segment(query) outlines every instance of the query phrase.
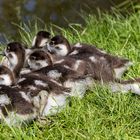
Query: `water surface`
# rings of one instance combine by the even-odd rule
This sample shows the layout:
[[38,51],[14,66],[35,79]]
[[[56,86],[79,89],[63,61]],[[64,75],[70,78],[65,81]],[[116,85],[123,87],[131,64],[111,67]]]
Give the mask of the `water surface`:
[[[15,23],[20,24],[18,23],[23,22],[27,23],[30,20],[33,26],[35,21],[34,19],[37,17],[41,19],[46,24],[51,22],[52,23],[57,25],[61,27],[67,27],[69,23],[77,23],[84,24],[84,19],[80,16],[81,11],[92,14],[96,14],[97,12],[97,8],[98,8],[102,11],[110,11],[111,8],[121,3],[123,1],[121,0],[0,0],[0,41],[4,41],[4,34],[11,37],[12,38],[18,38],[17,33],[18,32],[17,27],[12,23]],[[130,1],[132,0],[127,0]]]

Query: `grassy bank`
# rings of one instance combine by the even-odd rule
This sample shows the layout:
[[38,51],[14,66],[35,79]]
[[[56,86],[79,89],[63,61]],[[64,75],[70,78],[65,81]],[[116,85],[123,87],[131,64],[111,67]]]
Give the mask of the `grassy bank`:
[[[73,98],[70,106],[68,105],[62,112],[55,116],[48,117],[48,121],[49,125],[42,125],[36,122],[33,123],[26,126],[17,128],[13,127],[11,128],[2,124],[0,126],[0,139],[8,139],[6,140],[15,139],[35,140],[42,139],[53,139],[57,140],[61,139],[68,140],[66,139],[72,140],[76,139],[80,140],[84,139],[85,140],[91,139],[98,140],[104,140],[120,139],[126,140],[128,139],[133,140],[140,139],[140,96],[137,96],[130,93],[126,94],[112,94],[108,89],[98,86],[97,87],[88,91],[85,97],[81,100]],[[102,15],[98,18],[91,16],[86,17],[86,23],[85,27],[81,27],[80,25],[70,24],[70,28],[66,30],[59,28],[60,31],[68,38],[71,43],[79,42],[85,42],[90,44],[94,44],[98,47],[103,49],[112,54],[122,56],[128,58],[134,62],[133,67],[129,69],[129,71],[124,77],[125,79],[132,77],[140,76],[140,63],[139,65],[140,57],[140,13],[135,13],[125,18],[118,14],[115,16],[111,16],[106,14]],[[23,42],[31,45],[32,38],[39,29],[37,26],[29,28],[22,25],[23,26],[18,28]],[[48,29],[54,34],[51,28]]]

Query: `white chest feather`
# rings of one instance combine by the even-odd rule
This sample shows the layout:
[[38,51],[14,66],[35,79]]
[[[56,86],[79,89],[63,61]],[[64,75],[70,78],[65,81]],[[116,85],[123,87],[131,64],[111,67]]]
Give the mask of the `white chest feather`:
[[48,98],[48,100],[43,112],[43,116],[51,115],[55,114],[60,111],[61,111],[61,109],[65,107],[66,103],[66,98],[67,96],[63,94],[58,95],[54,95],[50,94]]
[[73,96],[81,98],[83,97],[87,89],[92,86],[93,80],[92,78],[88,77],[84,79],[80,79],[75,81],[69,80],[64,83],[64,86],[72,89],[71,90],[70,96]]

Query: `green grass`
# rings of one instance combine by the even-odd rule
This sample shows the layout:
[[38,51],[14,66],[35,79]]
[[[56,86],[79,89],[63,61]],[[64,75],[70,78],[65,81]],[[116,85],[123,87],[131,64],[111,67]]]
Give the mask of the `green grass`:
[[[72,99],[71,104],[66,107],[62,112],[54,116],[48,117],[48,125],[46,124],[42,125],[37,122],[20,127],[9,127],[2,124],[0,126],[0,139],[34,140],[43,139],[41,140],[49,139],[60,140],[58,139],[71,140],[125,140],[140,140],[140,96],[134,95],[131,93],[125,94],[119,93],[114,94],[110,91],[104,87],[98,86],[90,90],[89,90],[84,98],[80,100],[75,98]],[[82,42],[94,44],[98,47],[103,49],[112,54],[122,56],[128,58],[134,62],[133,67],[129,69],[128,73],[123,77],[126,78],[135,77],[140,75],[140,63],[139,65],[140,57],[140,12],[137,13],[133,13],[126,17],[124,17],[119,14],[113,16],[106,14],[102,14],[97,18],[90,15],[86,17],[85,16],[86,24],[83,28],[81,25],[74,24],[70,24],[68,29],[64,29],[53,25],[48,30],[53,34],[57,33],[51,28],[55,26],[58,30],[59,30],[68,38],[71,43]],[[25,43],[30,45],[32,39],[36,32],[40,29],[36,23],[35,27],[28,28],[25,24],[18,26],[19,31],[21,36],[21,41]],[[45,25],[43,29],[46,29]]]

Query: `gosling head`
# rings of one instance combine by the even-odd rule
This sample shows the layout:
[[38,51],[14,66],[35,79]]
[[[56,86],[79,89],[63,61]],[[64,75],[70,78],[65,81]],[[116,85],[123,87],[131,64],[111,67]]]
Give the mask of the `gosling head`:
[[50,52],[51,53],[55,55],[61,56],[65,56],[69,54],[70,53],[72,48],[71,47],[67,39],[64,37],[60,35],[55,35],[57,36],[54,36],[51,40],[49,44],[48,49]]
[[51,65],[52,65],[52,60],[50,54],[42,50],[37,50],[33,52],[29,57],[27,61],[29,66],[32,70],[36,70],[41,68],[44,67]]
[[13,72],[14,76],[16,79],[19,78],[19,75],[21,71],[24,66],[25,58],[25,50],[23,46],[22,47],[21,43],[17,42],[12,42],[8,44],[4,52],[4,54],[9,62],[9,64],[8,68]]
[[10,69],[3,65],[0,65],[0,85],[4,85],[9,86],[14,84],[14,77],[12,71]]
[[35,37],[34,38],[32,44],[32,48],[43,48],[47,46],[47,44],[50,40],[50,36],[51,34],[49,32],[45,31],[39,31]]
[[20,63],[24,63],[25,55],[25,50],[23,46],[18,42],[12,42],[8,44],[4,52],[4,54],[7,58],[10,64],[10,68],[13,70],[19,63],[22,64]]

